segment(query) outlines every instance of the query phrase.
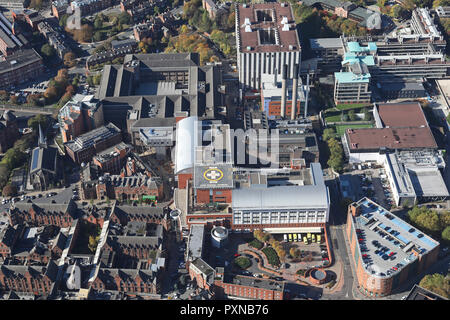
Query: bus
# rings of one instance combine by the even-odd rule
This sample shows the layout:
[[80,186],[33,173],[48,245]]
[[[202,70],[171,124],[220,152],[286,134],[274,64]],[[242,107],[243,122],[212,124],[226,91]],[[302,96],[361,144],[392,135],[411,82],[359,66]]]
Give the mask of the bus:
[[304,237],[303,240],[306,245],[308,245],[308,241],[307,237]]
[[299,243],[300,241],[301,243],[302,239],[301,235],[299,232],[297,235]]
[[292,234],[289,234],[288,237],[289,238],[289,242],[293,241],[292,240]]
[[284,241],[287,242],[288,240],[287,234],[282,235],[284,236]]
[[297,242],[297,235],[295,232],[293,235],[293,241]]
[[321,235],[319,235],[321,234],[317,235],[317,242],[320,243],[321,243]]
[[312,242],[316,242],[315,234],[312,234]]
[[311,233],[307,233],[307,236],[308,240],[311,239]]

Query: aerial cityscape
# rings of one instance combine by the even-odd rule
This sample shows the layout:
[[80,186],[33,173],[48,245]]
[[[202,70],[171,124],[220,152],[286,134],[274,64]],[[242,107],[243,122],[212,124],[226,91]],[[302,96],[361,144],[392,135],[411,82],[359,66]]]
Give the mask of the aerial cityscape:
[[[448,300],[450,296],[450,171],[448,167],[450,140],[450,0],[105,0],[0,0],[0,300],[150,300],[220,301],[258,300]],[[203,310],[186,308],[180,314],[195,314]]]

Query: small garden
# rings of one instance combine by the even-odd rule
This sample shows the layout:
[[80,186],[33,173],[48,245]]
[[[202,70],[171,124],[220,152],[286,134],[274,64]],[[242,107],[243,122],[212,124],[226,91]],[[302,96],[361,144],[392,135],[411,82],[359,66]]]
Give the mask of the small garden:
[[263,249],[262,250],[262,251],[266,256],[269,263],[270,264],[273,266],[278,267],[280,266],[280,260],[275,250],[271,247],[267,247]]
[[254,239],[248,243],[249,246],[254,248],[258,250],[262,249],[264,245],[262,242],[256,239]]
[[248,257],[244,256],[240,256],[234,259],[234,265],[244,270],[250,267],[252,263],[251,264],[251,260]]

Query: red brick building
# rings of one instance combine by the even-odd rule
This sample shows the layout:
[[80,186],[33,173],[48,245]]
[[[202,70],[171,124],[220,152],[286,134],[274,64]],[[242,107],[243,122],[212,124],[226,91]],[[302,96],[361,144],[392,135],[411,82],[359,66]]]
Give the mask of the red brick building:
[[[346,231],[350,245],[352,260],[355,266],[359,286],[361,291],[368,296],[375,297],[380,297],[388,295],[401,284],[427,269],[437,260],[439,249],[439,243],[419,231],[367,198],[364,198],[357,202],[349,204]],[[368,259],[372,259],[372,264],[368,265]]]
[[75,163],[80,164],[83,162],[88,162],[98,153],[104,150],[120,143],[122,140],[121,130],[111,123],[109,123],[105,126],[103,126],[90,131],[77,137],[73,140],[65,143],[65,149],[67,154]]
[[114,205],[111,211],[110,215],[109,220],[114,223],[120,224],[124,226],[131,222],[137,221],[155,224],[161,224],[166,231],[168,229],[167,214],[168,214],[167,209],[162,207],[140,206],[139,207],[124,205],[120,206]]
[[284,282],[281,282],[268,279],[262,279],[244,276],[234,276],[230,274],[223,274],[223,268],[217,268],[216,279],[214,282],[214,291],[218,299],[229,297],[260,300],[284,300]]
[[[99,199],[103,199],[107,198],[120,200],[124,201],[129,200],[141,200],[143,196],[154,196],[157,200],[164,198],[163,186],[161,182],[157,179],[142,175],[136,176],[124,177],[117,175],[109,176],[102,177],[101,181],[82,184],[82,197],[86,199],[93,196]],[[95,188],[95,190],[88,190],[86,190]]]
[[14,145],[15,141],[19,138],[19,130],[16,117],[10,110],[5,110],[0,119],[0,153],[4,153],[10,148]]
[[198,258],[188,264],[188,269],[191,280],[195,280],[199,288],[204,288],[202,289],[210,290],[214,283],[215,270],[202,259]]
[[131,146],[122,142],[118,144],[99,153],[93,158],[93,162],[102,172],[106,173],[115,174],[119,174],[128,154],[131,150]]
[[105,290],[112,290],[126,293],[129,295],[146,293],[144,294],[157,294],[160,290],[160,283],[158,273],[150,270],[134,269],[107,269],[98,267],[96,276],[94,281],[92,282],[91,287],[94,290],[101,292]]
[[10,223],[13,227],[18,224],[26,223],[33,226],[54,225],[63,228],[70,227],[75,219],[76,211],[76,205],[71,199],[68,204],[44,203],[37,204],[35,203],[16,203],[13,208],[10,209],[8,213]]
[[51,260],[46,267],[32,266],[34,267],[18,265],[2,265],[0,268],[0,289],[6,291],[13,290],[11,291],[31,293],[39,295],[47,296],[51,291],[53,287],[53,284],[56,279],[58,269],[56,264]]

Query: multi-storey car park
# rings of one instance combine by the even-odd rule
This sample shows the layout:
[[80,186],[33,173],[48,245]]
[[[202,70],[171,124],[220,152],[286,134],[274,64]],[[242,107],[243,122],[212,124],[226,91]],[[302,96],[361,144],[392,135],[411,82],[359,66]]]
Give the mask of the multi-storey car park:
[[437,260],[439,249],[439,243],[366,197],[349,205],[346,231],[350,245],[352,259],[356,272],[360,290],[368,296],[379,297],[389,295],[401,284],[425,270]]

